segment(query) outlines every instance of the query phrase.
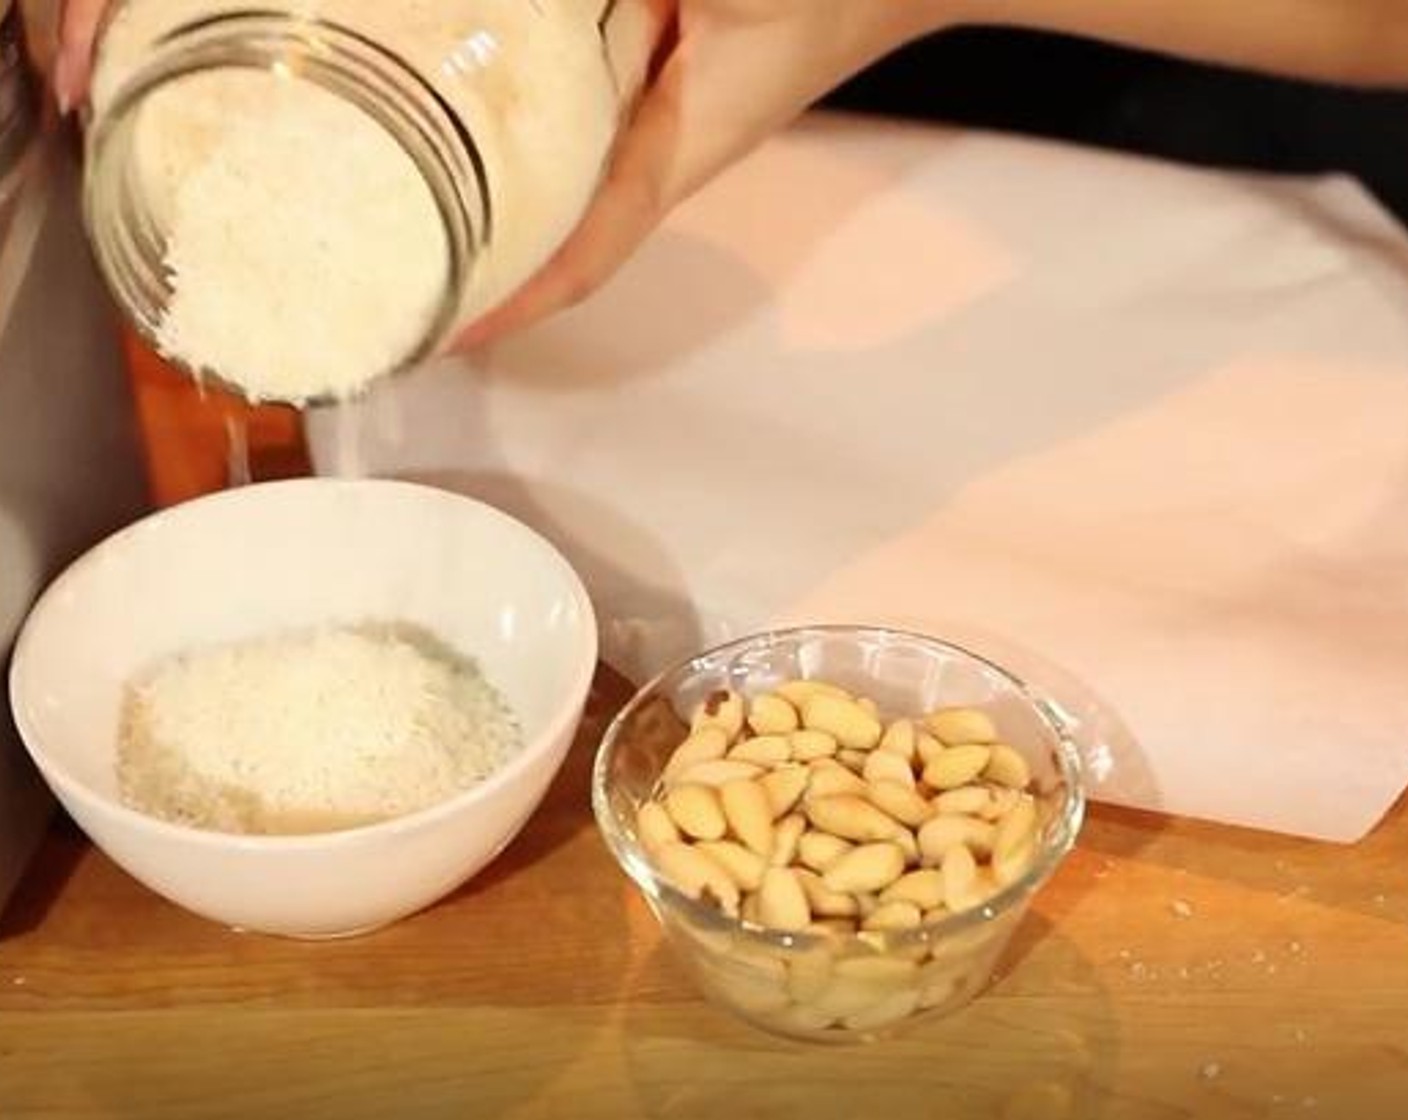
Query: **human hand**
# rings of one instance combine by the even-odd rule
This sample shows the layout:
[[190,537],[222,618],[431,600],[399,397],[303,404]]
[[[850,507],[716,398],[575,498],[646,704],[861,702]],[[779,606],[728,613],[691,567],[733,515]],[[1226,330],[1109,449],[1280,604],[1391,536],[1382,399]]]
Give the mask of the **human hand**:
[[110,0],[63,0],[59,32],[59,43],[52,78],[56,98],[61,110],[65,113],[82,102],[87,95],[90,76],[93,50],[98,28]]
[[904,43],[946,24],[946,0],[676,0],[674,27],[659,66],[620,142],[605,180],[586,216],[555,257],[512,298],[469,328],[458,341],[462,348],[471,348],[521,328],[584,298],[602,284],[627,258],[674,206],[845,79]]

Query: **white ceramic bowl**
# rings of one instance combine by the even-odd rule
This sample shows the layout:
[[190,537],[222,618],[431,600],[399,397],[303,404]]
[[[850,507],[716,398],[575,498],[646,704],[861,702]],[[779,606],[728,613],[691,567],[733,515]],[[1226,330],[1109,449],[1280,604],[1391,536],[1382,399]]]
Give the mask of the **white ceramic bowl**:
[[[595,668],[598,640],[590,601],[570,565],[542,538],[501,512],[450,492],[399,482],[308,479],[239,488],[155,514],[107,539],[62,574],[35,605],[17,641],[11,672],[11,697],[18,728],[39,769],[71,816],[112,859],[153,890],[196,913],[234,928],[300,937],[346,936],[385,925],[429,905],[471,878],[510,842],[539,803],[573,740]],[[523,752],[477,787],[441,804],[397,819],[346,831],[303,836],[248,837],[181,827],[126,808],[119,803],[115,773],[117,720],[125,682],[158,659],[197,644],[236,640],[286,628],[380,618],[418,623],[477,660],[520,718],[525,742]]]

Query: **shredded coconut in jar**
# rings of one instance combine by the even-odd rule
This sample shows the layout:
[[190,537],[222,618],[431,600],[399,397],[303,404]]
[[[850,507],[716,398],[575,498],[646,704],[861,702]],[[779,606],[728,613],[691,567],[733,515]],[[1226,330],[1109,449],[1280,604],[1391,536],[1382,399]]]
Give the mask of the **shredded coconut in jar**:
[[424,631],[401,625],[370,625],[296,632],[195,651],[168,660],[129,687],[122,715],[117,770],[123,803],[168,821],[219,831],[268,835],[328,831],[395,817],[432,806],[476,785],[522,748],[521,731],[505,700],[476,667]]
[[[234,383],[253,399],[302,400],[350,395],[379,374],[403,364],[430,330],[449,282],[449,247],[436,203],[415,165],[377,123],[349,103],[305,81],[276,82],[253,74],[231,71],[193,76],[154,97],[143,111],[152,115],[144,150],[161,167],[184,167],[184,175],[163,174],[170,225],[165,264],[173,293],[156,335],[161,348],[195,368]],[[259,110],[227,115],[213,136],[201,108],[216,100]],[[183,131],[180,117],[194,111],[205,127]],[[181,113],[162,119],[171,99],[181,99]]]
[[136,183],[153,231],[165,235],[172,296],[156,335],[168,354],[236,385],[251,397],[293,401],[353,395],[375,378],[404,365],[419,342],[428,341],[439,299],[453,300],[454,326],[463,326],[501,300],[549,258],[584,212],[607,161],[625,103],[642,80],[656,23],[648,0],[288,0],[254,12],[238,0],[129,0],[116,6],[104,31],[93,77],[93,104],[101,117],[137,69],[179,42],[187,29],[234,16],[288,17],[297,40],[300,19],[343,30],[383,49],[406,67],[395,82],[432,90],[471,141],[483,178],[465,186],[492,212],[492,233],[475,247],[471,281],[457,285],[448,274],[450,253],[438,210],[411,157],[368,115],[302,77],[296,51],[290,64],[261,72],[216,62],[145,95],[133,139]]

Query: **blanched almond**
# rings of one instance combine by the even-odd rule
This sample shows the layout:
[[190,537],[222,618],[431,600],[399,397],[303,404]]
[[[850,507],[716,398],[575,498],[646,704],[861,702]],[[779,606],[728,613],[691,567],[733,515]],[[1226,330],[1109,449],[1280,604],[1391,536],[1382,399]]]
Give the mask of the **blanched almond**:
[[859,907],[856,898],[851,894],[829,888],[820,875],[807,869],[794,869],[797,879],[805,894],[812,914],[818,918],[853,918],[859,914]]
[[794,956],[788,962],[788,988],[792,999],[802,1003],[814,999],[825,989],[832,979],[834,959],[830,950],[824,947],[808,948]]
[[875,842],[860,845],[843,854],[828,866],[822,876],[823,882],[832,891],[852,893],[879,892],[899,878],[904,873],[905,861],[903,851],[893,843]]
[[855,920],[851,918],[817,918],[806,928],[808,933],[826,937],[834,941],[841,941],[856,933],[857,928]]
[[942,872],[935,868],[926,868],[905,873],[881,893],[880,900],[882,904],[901,901],[912,903],[921,911],[930,911],[943,903],[944,891]]
[[901,827],[891,839],[901,850],[906,860],[906,864],[912,866],[920,863],[921,857],[915,835],[909,828]]
[[763,768],[751,763],[725,758],[696,763],[681,773],[677,781],[682,784],[688,783],[719,786],[738,779],[757,777],[763,773]]
[[983,777],[989,781],[1017,790],[1025,790],[1031,782],[1032,778],[1031,768],[1024,756],[1014,748],[1005,744],[994,744],[991,749],[992,753],[988,764],[983,773]]
[[838,686],[823,681],[808,679],[794,679],[777,686],[773,691],[778,695],[785,699],[800,711],[806,700],[817,695],[829,695],[849,700],[849,693]]
[[988,747],[976,744],[967,744],[948,748],[927,763],[923,772],[923,781],[936,790],[949,790],[966,785],[976,780],[990,761],[991,752]]
[[768,928],[785,931],[799,931],[805,929],[812,919],[805,893],[794,871],[784,867],[770,867],[765,873],[758,894],[758,913],[761,923]]
[[929,866],[941,864],[949,851],[957,847],[964,847],[984,855],[992,850],[997,828],[992,823],[964,815],[941,815],[930,818],[920,828],[916,837],[922,861]]
[[700,841],[695,847],[719,865],[734,883],[743,891],[755,891],[759,889],[767,864],[761,856],[734,840]]
[[780,867],[790,866],[795,860],[798,843],[807,826],[807,820],[801,813],[792,813],[779,820],[775,825],[774,846],[769,858],[770,865]]
[[707,727],[691,733],[672,754],[663,771],[662,779],[666,785],[671,784],[686,770],[698,763],[715,760],[723,758],[728,749],[729,741],[727,734],[719,727]]
[[710,895],[726,914],[737,915],[740,897],[738,888],[721,867],[707,856],[690,845],[681,842],[663,846],[655,855],[657,866],[663,878],[688,897],[700,899]]
[[648,852],[653,852],[666,844],[680,841],[680,834],[663,805],[656,801],[647,801],[641,805],[637,813],[637,834],[643,847]]
[[964,744],[985,744],[997,741],[997,731],[993,721],[987,713],[971,707],[949,707],[934,711],[925,716],[924,723],[928,730],[949,747]]
[[786,699],[778,695],[765,693],[754,698],[748,714],[748,724],[757,735],[787,734],[800,726],[800,718],[797,709]]
[[807,729],[824,731],[832,735],[841,747],[860,750],[871,750],[878,744],[884,729],[878,719],[852,700],[826,694],[815,694],[801,704],[802,723]]
[[931,807],[912,785],[906,786],[899,783],[887,781],[868,782],[865,793],[871,803],[900,822],[912,828],[920,827],[932,814]]
[[798,842],[797,855],[801,863],[817,872],[822,872],[837,858],[853,847],[851,842],[827,832],[812,829],[803,833]]
[[987,820],[995,821],[1007,815],[1020,799],[1022,795],[1020,791],[1005,786],[998,785],[987,787],[990,802],[977,814]]
[[774,819],[780,818],[791,810],[801,798],[806,790],[811,777],[810,771],[801,766],[784,766],[769,771],[757,779],[766,793],[771,811]]
[[895,754],[911,763],[915,760],[917,737],[914,721],[907,719],[897,719],[886,728],[878,745],[878,749]]
[[787,737],[782,735],[761,735],[742,739],[728,751],[727,759],[741,761],[769,768],[781,765],[791,759],[791,746]]
[[731,743],[737,737],[743,727],[745,710],[744,698],[732,689],[718,689],[709,693],[696,708],[691,718],[691,730],[696,731],[709,726],[717,727],[723,730]]
[[789,738],[793,759],[800,762],[808,762],[816,759],[834,757],[839,749],[835,739],[826,732],[802,729],[790,733]]
[[942,868],[945,904],[949,910],[957,913],[972,908],[975,904],[978,881],[978,867],[970,849],[961,844],[948,850],[943,859]]
[[670,818],[681,833],[696,839],[713,840],[721,839],[727,830],[727,823],[716,791],[709,786],[694,784],[682,784],[669,791],[665,799],[664,806]]
[[828,797],[840,794],[864,794],[867,787],[865,781],[851,770],[839,765],[814,766],[812,775],[807,791],[808,800]]
[[1038,822],[1037,808],[1034,799],[1028,795],[1023,795],[1006,815],[997,823],[993,847],[995,853],[1004,856],[1009,855],[1020,847],[1031,842],[1035,835]]
[[915,755],[921,767],[926,766],[947,749],[943,743],[925,730],[917,730],[915,740]]
[[849,770],[857,775],[861,774],[866,761],[869,756],[869,752],[850,748],[840,748],[836,755],[836,760]]
[[889,751],[876,750],[866,755],[861,776],[869,783],[887,781],[914,788],[915,778],[909,762],[897,754]]
[[760,857],[767,858],[772,854],[776,840],[771,806],[766,792],[759,782],[748,778],[725,783],[719,790],[719,797],[727,824],[735,836]]
[[1023,876],[1035,863],[1037,848],[1034,836],[1027,841],[1009,850],[993,853],[991,867],[996,884],[1001,887],[1010,886]]
[[876,991],[875,987],[865,981],[844,976],[834,976],[826,988],[811,1001],[810,1006],[818,1013],[842,1018],[859,1015],[880,1003],[886,998],[884,994]]
[[868,917],[864,920],[863,928],[872,931],[901,931],[919,928],[922,921],[922,910],[910,901],[897,900],[887,903],[883,903]]
[[833,972],[838,976],[865,983],[882,992],[897,991],[912,985],[918,973],[916,964],[905,959],[883,954],[847,956],[835,962]]
[[843,1017],[842,1024],[849,1031],[868,1032],[881,1030],[905,1019],[918,1008],[921,993],[916,989],[898,991],[868,1007]]
[[932,803],[935,814],[955,814],[982,815],[993,798],[987,787],[970,785],[943,791],[934,798]]
[[891,839],[903,829],[899,823],[861,797],[847,794],[819,797],[808,797],[805,803],[805,813],[815,827],[846,839],[863,842]]

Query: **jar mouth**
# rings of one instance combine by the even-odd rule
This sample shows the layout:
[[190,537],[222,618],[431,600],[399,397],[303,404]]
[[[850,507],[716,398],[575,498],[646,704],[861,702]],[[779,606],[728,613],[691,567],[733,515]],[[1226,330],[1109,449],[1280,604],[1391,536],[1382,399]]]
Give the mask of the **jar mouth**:
[[[327,20],[245,11],[196,21],[177,27],[152,45],[149,55],[97,109],[88,136],[82,212],[98,266],[112,292],[140,334],[191,377],[245,397],[251,394],[216,370],[199,368],[161,344],[160,329],[174,289],[166,258],[168,245],[161,223],[150,207],[135,151],[142,111],[156,94],[173,91],[181,81],[220,71],[264,72],[274,81],[304,81],[346,102],[380,127],[413,165],[430,194],[441,225],[446,253],[446,283],[423,335],[397,363],[354,391],[359,392],[434,355],[456,326],[477,259],[491,236],[492,216],[486,169],[472,136],[434,88],[399,56],[360,34]],[[329,391],[296,399],[260,396],[307,408],[345,398]]]

